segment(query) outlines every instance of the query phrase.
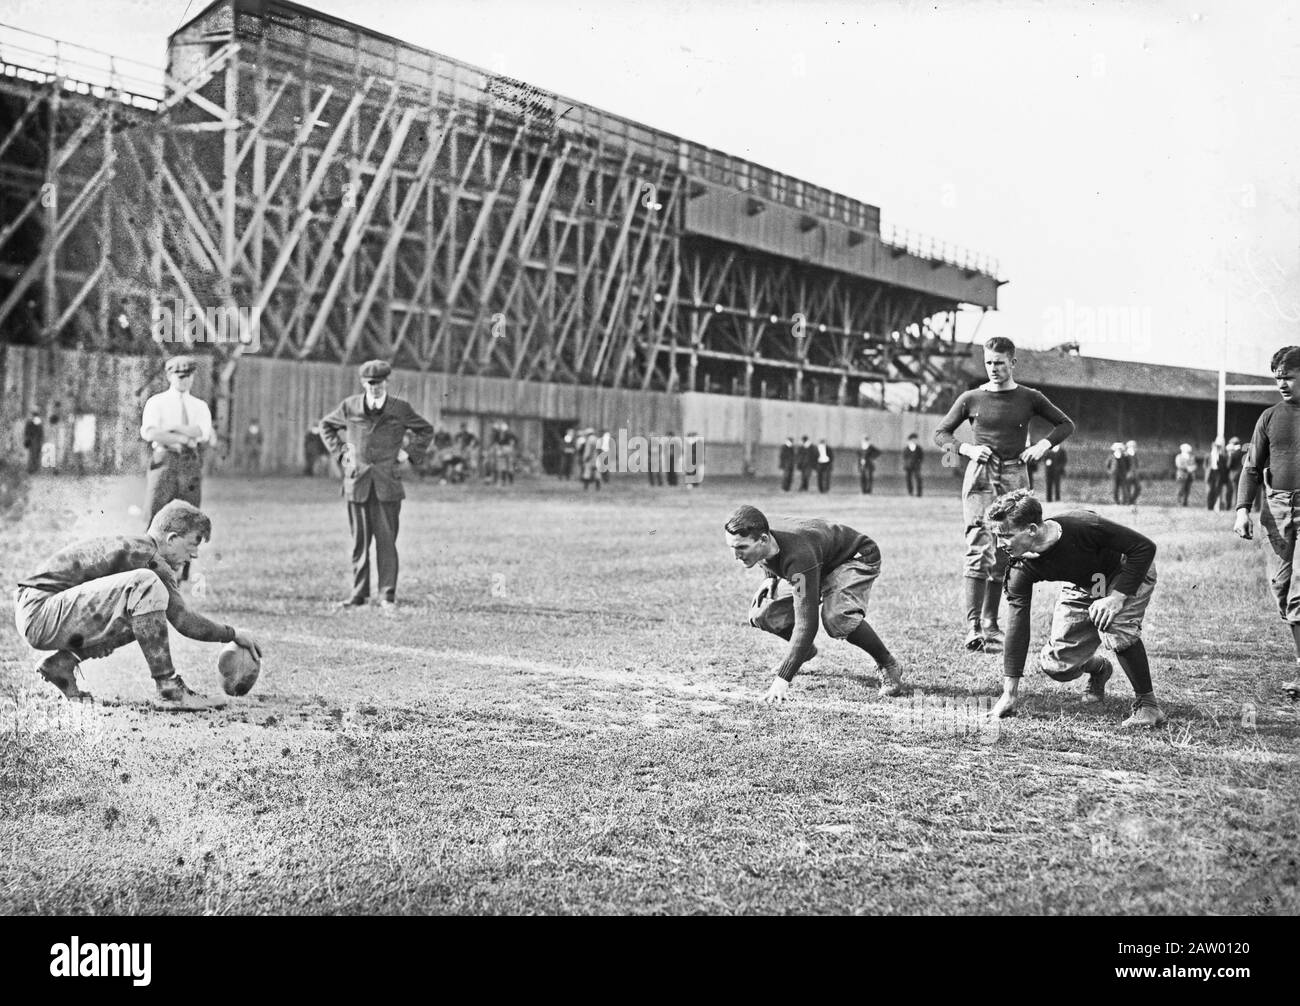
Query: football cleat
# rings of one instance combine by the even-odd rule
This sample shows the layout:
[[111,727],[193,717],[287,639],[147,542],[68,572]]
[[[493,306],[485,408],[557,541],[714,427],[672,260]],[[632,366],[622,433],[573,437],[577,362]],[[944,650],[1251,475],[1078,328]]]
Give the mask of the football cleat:
[[80,664],[77,657],[69,651],[57,651],[44,659],[38,666],[37,670],[45,680],[55,685],[68,700],[93,700],[93,696],[79,688],[76,681],[76,674]]
[[1082,697],[1083,702],[1089,704],[1105,703],[1105,686],[1113,674],[1113,667],[1110,661],[1103,657],[1098,656],[1093,659],[1100,661],[1102,666],[1094,671],[1089,671],[1089,680]]
[[974,651],[980,651],[984,649],[985,645],[985,640],[982,631],[978,625],[973,625],[970,629],[965,641],[965,646],[967,650]]
[[984,643],[983,648],[985,652],[1001,652],[1005,643],[1005,634],[996,623],[989,624],[985,623],[982,632]]
[[1300,679],[1296,679],[1288,682],[1283,682],[1281,686],[1282,690],[1287,693],[1291,701],[1300,700]]
[[896,659],[892,663],[877,667],[880,677],[880,684],[878,692],[879,697],[894,697],[900,695],[903,690],[901,666]]
[[1122,722],[1121,727],[1126,728],[1140,727],[1150,729],[1162,726],[1167,720],[1167,716],[1161,708],[1155,704],[1143,705],[1135,703],[1132,715]]

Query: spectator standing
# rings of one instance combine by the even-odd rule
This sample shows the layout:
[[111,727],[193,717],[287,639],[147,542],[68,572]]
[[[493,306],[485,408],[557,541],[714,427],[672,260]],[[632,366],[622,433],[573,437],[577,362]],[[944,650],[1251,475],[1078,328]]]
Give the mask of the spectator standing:
[[799,491],[808,491],[810,479],[815,465],[816,457],[816,449],[810,442],[809,437],[805,435],[801,438],[801,442],[797,450],[797,463],[800,473],[800,486]]
[[782,476],[782,491],[786,492],[790,491],[792,485],[795,466],[795,458],[796,450],[792,437],[787,437],[784,443],[780,449],[779,466]]
[[1192,485],[1194,481],[1197,464],[1197,459],[1190,444],[1185,443],[1180,446],[1180,452],[1174,456],[1175,478],[1178,486],[1177,493],[1178,502],[1181,507],[1187,507]]
[[1057,444],[1052,447],[1044,457],[1042,463],[1045,471],[1046,497],[1048,502],[1061,501],[1061,481],[1067,462],[1067,453],[1063,445]]
[[1127,490],[1127,502],[1131,505],[1136,505],[1142,491],[1139,462],[1137,455],[1137,441],[1131,440],[1125,444],[1125,454],[1129,462],[1128,470],[1126,474]]
[[1229,460],[1222,437],[1214,441],[1206,461],[1206,482],[1207,486],[1206,503],[1207,510],[1225,509],[1223,501],[1225,486],[1229,485],[1228,467]]
[[826,493],[830,491],[833,460],[833,453],[827,444],[826,440],[823,438],[818,441],[816,448],[817,456],[816,460],[818,485],[819,492]]
[[1229,510],[1233,508],[1233,501],[1239,484],[1244,462],[1244,451],[1240,439],[1235,436],[1229,439],[1225,449],[1227,460],[1227,476],[1221,487],[1222,509]]
[[918,434],[914,432],[909,434],[907,442],[903,450],[903,465],[908,495],[920,498],[923,494],[922,476],[924,455],[924,451],[919,443]]
[[1111,448],[1111,455],[1108,459],[1106,469],[1109,475],[1112,493],[1113,504],[1122,505],[1128,503],[1128,476],[1129,460],[1122,442],[1114,442]]
[[861,493],[870,495],[873,491],[875,463],[881,452],[872,443],[870,437],[864,435],[858,453],[858,463]]
[[38,410],[33,410],[24,427],[23,445],[28,454],[27,471],[30,475],[37,473],[41,464],[41,458],[45,435],[45,427]]

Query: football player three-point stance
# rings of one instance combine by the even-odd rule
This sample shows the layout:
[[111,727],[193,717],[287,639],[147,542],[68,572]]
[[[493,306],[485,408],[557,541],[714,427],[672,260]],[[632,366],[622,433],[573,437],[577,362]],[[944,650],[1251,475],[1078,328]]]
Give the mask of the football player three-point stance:
[[[968,649],[995,652],[1003,645],[1004,636],[999,624],[999,611],[1006,569],[1006,557],[997,550],[982,520],[987,507],[1000,495],[1029,485],[1026,463],[1037,462],[1074,432],[1075,424],[1040,392],[1015,383],[1015,344],[1009,339],[996,337],[984,343],[984,361],[989,383],[961,394],[935,430],[935,443],[949,453],[959,453],[969,459],[962,488],[964,525],[967,545],[963,571],[965,617],[968,628],[965,644]],[[1031,446],[1025,447],[1032,417],[1039,416],[1053,425],[1049,433]],[[969,422],[976,442],[959,442],[953,434],[965,422]]]
[[145,535],[100,537],[75,543],[50,556],[36,572],[19,582],[15,597],[15,621],[19,634],[37,651],[53,651],[38,664],[37,671],[69,699],[91,699],[77,684],[76,673],[82,659],[102,657],[134,640],[140,646],[156,687],[158,704],[171,708],[198,709],[222,704],[221,700],[209,700],[190,689],[175,671],[169,647],[168,622],[186,637],[202,641],[238,644],[260,661],[260,644],[246,632],[210,620],[186,607],[175,578],[181,569],[198,555],[199,546],[211,537],[211,520],[193,505],[179,500],[166,504],[156,513]]
[[[822,623],[831,637],[843,639],[865,651],[876,660],[881,696],[894,696],[902,692],[901,667],[865,618],[870,591],[881,570],[880,548],[868,536],[846,526],[815,519],[792,520],[788,528],[773,531],[763,513],[749,505],[739,507],[724,525],[727,546],[748,569],[760,564],[769,576],[751,604],[750,624],[791,642],[785,658],[777,666],[764,702],[783,702],[798,668],[817,654],[813,643],[820,613]],[[777,580],[788,582],[793,594],[778,597]]]
[[1123,727],[1158,727],[1168,718],[1155,700],[1147,655],[1141,637],[1143,621],[1156,581],[1155,544],[1144,535],[1086,510],[1068,511],[1044,520],[1040,501],[1025,488],[1001,497],[988,508],[984,524],[1009,559],[1006,587],[1010,623],[1004,652],[1003,693],[990,714],[999,718],[1017,715],[1018,691],[1030,643],[1030,612],[1034,583],[1063,581],[1054,612],[1049,637],[1039,653],[1040,668],[1055,681],[1066,682],[1088,675],[1083,701],[1093,703],[1105,702],[1105,687],[1114,670],[1106,652],[1112,652],[1136,694],[1132,715],[1123,722]]

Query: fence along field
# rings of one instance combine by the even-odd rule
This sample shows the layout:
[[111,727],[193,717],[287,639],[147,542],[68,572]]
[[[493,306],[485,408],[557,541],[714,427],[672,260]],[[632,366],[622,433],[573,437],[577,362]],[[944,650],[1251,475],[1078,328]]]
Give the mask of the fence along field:
[[[0,638],[0,830],[0,912],[102,912],[1225,913],[1293,914],[1297,911],[1295,841],[1300,825],[1300,709],[1275,693],[1291,645],[1270,610],[1259,547],[1233,539],[1223,514],[1144,507],[1123,517],[1158,541],[1161,578],[1147,622],[1154,680],[1173,722],[1154,736],[1119,733],[1127,686],[1115,679],[1104,711],[1082,707],[1076,689],[1031,676],[1027,714],[990,732],[978,713],[999,686],[999,660],[962,651],[956,615],[961,539],[954,487],[935,486],[935,497],[779,494],[770,483],[707,481],[698,491],[655,489],[616,474],[608,492],[591,499],[549,480],[504,490],[414,482],[402,517],[401,613],[331,614],[348,581],[346,517],[332,479],[209,480],[205,493],[217,532],[198,568],[205,576],[201,610],[252,628],[269,654],[256,690],[217,714],[155,714],[138,705],[152,686],[134,648],[86,665],[90,688],[112,703],[74,711],[36,677],[13,632],[7,595]],[[878,700],[854,650],[825,638],[785,709],[756,706],[780,646],[742,623],[755,580],[724,549],[721,521],[742,500],[778,513],[816,513],[857,525],[881,542],[885,567],[871,599],[873,622],[908,667],[909,696]],[[9,527],[0,563],[7,584],[69,536],[135,527],[140,479],[39,480],[40,505]],[[181,673],[214,692],[216,647],[173,638]],[[1034,633],[1042,632],[1051,592],[1038,592]]]

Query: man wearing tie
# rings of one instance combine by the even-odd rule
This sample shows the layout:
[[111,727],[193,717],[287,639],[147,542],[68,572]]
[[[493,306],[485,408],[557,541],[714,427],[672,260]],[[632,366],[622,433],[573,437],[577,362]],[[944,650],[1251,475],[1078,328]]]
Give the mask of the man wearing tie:
[[349,523],[353,538],[352,564],[354,576],[351,596],[339,606],[347,608],[365,605],[370,594],[369,545],[374,538],[381,607],[394,608],[398,565],[396,545],[401,501],[405,495],[398,467],[407,435],[406,449],[413,464],[419,464],[433,439],[435,428],[405,401],[387,394],[387,381],[392,369],[386,361],[372,359],[359,369],[365,393],[350,396],[321,421],[321,439],[332,456],[337,458],[344,474],[342,491],[348,506]]
[[[191,394],[196,368],[196,361],[190,356],[175,356],[164,365],[170,389],[150,397],[144,405],[141,426],[141,437],[151,444],[152,452],[147,478],[147,522],[151,523],[155,515],[169,502],[180,499],[196,507],[201,507],[203,449],[214,441],[211,414],[207,403]],[[181,572],[180,580],[188,580],[189,566],[186,562]]]

